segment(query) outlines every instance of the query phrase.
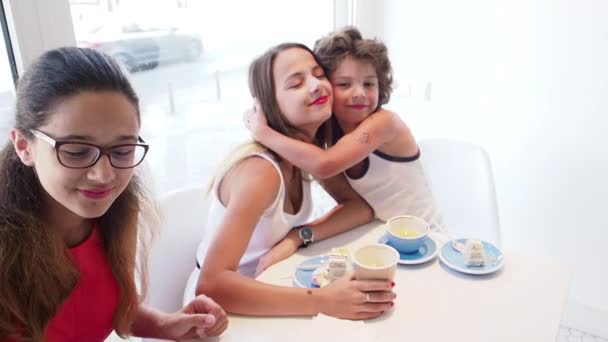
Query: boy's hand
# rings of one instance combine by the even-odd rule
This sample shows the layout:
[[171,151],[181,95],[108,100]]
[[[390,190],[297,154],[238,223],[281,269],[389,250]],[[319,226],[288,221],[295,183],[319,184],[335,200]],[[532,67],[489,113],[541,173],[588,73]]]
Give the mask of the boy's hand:
[[262,110],[259,100],[256,98],[254,98],[254,103],[253,108],[245,111],[243,115],[243,120],[246,127],[251,133],[255,140],[259,140],[261,135],[263,134],[263,129],[268,127],[268,125],[265,114]]

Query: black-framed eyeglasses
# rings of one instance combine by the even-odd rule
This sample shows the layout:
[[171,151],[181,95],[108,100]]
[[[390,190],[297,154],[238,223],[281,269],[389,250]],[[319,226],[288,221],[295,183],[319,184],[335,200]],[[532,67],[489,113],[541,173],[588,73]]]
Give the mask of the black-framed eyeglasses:
[[138,137],[139,144],[122,144],[116,145],[106,148],[93,144],[80,142],[66,141],[57,141],[46,134],[34,129],[30,129],[31,133],[36,137],[48,143],[55,149],[58,161],[62,165],[68,168],[80,169],[90,167],[96,164],[104,155],[108,156],[110,163],[114,168],[123,169],[133,168],[140,164],[144,159],[149,147],[141,137]]

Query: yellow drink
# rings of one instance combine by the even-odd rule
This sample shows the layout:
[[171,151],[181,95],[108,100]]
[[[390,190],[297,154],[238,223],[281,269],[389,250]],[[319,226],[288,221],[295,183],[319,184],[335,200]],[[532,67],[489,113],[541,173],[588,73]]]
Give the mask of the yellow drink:
[[416,231],[408,227],[399,227],[392,230],[393,234],[399,237],[406,238],[413,238],[419,236],[420,234]]
[[368,256],[366,257],[361,259],[360,261],[362,265],[369,267],[380,267],[385,266],[385,265],[379,257],[372,256]]

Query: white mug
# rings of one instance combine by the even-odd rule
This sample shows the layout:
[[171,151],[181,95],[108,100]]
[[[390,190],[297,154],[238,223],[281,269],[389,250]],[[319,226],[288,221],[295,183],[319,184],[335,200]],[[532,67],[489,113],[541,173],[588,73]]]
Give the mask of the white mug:
[[393,280],[400,255],[395,249],[385,244],[376,243],[365,245],[357,249],[353,254],[353,261],[355,276],[357,280]]

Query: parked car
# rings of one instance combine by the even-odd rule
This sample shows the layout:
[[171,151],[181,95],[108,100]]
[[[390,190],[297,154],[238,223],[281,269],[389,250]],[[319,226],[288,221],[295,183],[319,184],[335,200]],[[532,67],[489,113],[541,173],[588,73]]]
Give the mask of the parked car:
[[112,56],[130,72],[154,68],[160,63],[172,61],[197,60],[203,51],[203,45],[198,34],[182,30],[174,26],[158,24],[154,25],[131,22],[123,22],[116,20],[112,20],[92,30],[80,41],[78,45],[100,50]]

